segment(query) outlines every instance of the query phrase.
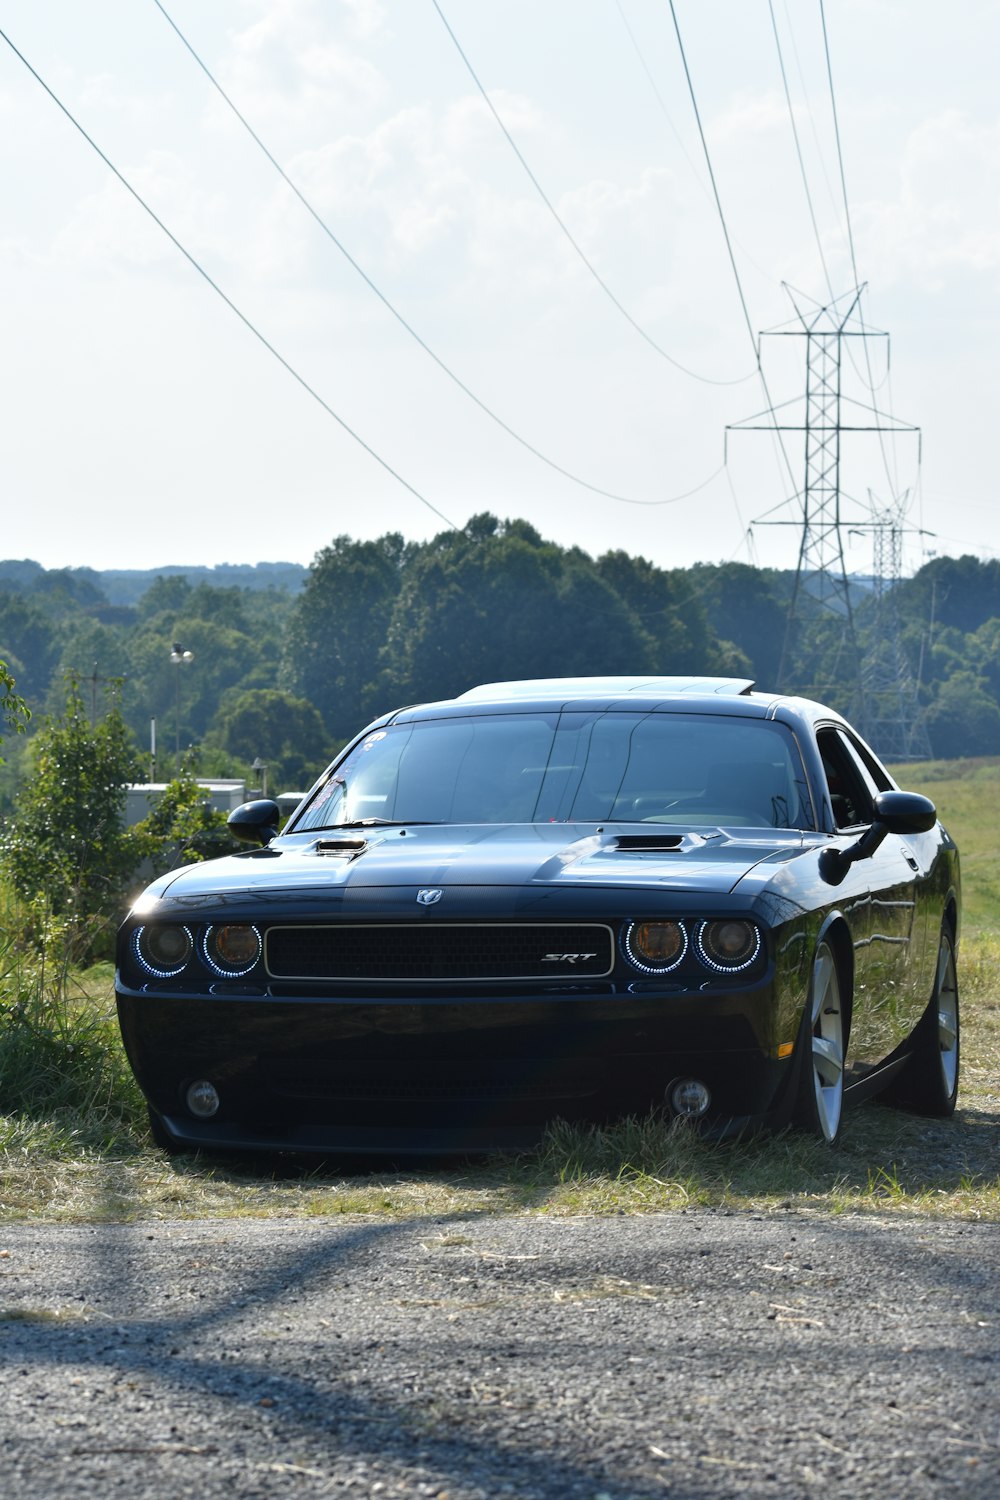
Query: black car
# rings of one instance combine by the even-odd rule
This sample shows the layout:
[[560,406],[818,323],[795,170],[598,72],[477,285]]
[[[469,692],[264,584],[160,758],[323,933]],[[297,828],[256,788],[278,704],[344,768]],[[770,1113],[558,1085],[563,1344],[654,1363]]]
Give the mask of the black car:
[[657,1110],[691,1117],[715,1132],[790,1122],[833,1142],[845,1103],[884,1090],[908,1108],[943,1117],[955,1109],[960,1032],[955,960],[960,904],[959,854],[927,798],[903,791],[841,716],[811,701],[755,692],[750,681],[622,678],[492,683],[453,699],[385,714],[346,746],[279,833],[276,804],[252,801],[230,815],[232,833],[260,847],[161,876],[137,901],[120,931],[116,989],[124,1041],[161,1145],[389,1154],[497,1150],[535,1143],[550,1120],[600,1121]]

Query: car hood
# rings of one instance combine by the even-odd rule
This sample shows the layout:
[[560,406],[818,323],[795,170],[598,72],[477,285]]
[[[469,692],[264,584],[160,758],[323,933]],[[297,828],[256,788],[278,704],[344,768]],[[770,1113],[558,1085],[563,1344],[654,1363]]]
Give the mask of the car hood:
[[775,867],[799,854],[810,837],[793,830],[684,829],[633,825],[551,825],[407,826],[314,832],[280,837],[269,846],[185,868],[154,881],[143,900],[196,905],[246,896],[250,901],[277,900],[370,889],[415,888],[651,888],[721,894],[730,892],[762,864],[771,868],[760,872],[766,881]]

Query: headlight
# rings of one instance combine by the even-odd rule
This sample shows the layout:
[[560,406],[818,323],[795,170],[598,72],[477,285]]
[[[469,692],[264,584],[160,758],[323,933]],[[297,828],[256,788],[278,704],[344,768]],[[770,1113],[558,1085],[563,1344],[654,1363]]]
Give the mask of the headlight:
[[661,974],[672,970],[681,963],[687,950],[688,940],[684,927],[676,921],[635,921],[628,924],[623,934],[623,945],[626,955],[635,967],[645,972]]
[[162,979],[174,977],[183,971],[192,953],[193,942],[190,930],[184,925],[143,925],[134,930],[131,941],[133,954],[140,966],[151,976]]
[[208,968],[221,977],[241,977],[250,972],[260,958],[262,947],[260,932],[255,926],[248,924],[228,924],[207,927],[202,939],[202,956]]
[[753,922],[725,919],[703,922],[698,929],[697,944],[699,956],[708,967],[718,972],[740,972],[752,964],[761,950],[762,940],[759,928]]

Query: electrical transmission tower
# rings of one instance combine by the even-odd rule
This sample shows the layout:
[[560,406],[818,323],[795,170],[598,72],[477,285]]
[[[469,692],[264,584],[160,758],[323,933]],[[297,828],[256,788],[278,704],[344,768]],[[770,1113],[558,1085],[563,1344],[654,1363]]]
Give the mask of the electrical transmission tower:
[[924,720],[918,705],[916,688],[902,644],[896,587],[902,577],[902,541],[907,495],[896,504],[878,511],[869,492],[872,504],[874,597],[872,603],[871,641],[861,664],[865,713],[864,732],[885,759],[910,760],[930,758],[931,748]]
[[[816,303],[786,286],[798,324],[768,331],[761,337],[793,337],[806,339],[804,411],[799,422],[778,418],[794,401],[731,425],[730,431],[763,430],[778,434],[802,432],[804,439],[804,485],[792,498],[801,504],[801,517],[793,521],[772,521],[763,524],[794,525],[800,530],[797,564],[787,619],[777,687],[784,688],[791,646],[802,633],[811,600],[843,621],[843,644],[857,668],[852,712],[862,723],[866,720],[864,675],[855,624],[853,600],[844,557],[844,530],[870,527],[872,516],[843,493],[841,482],[842,434],[850,433],[918,432],[868,403],[845,395],[843,385],[845,340],[888,336],[865,326],[857,312],[863,285],[826,304]],[[844,419],[845,405],[858,414],[858,419]],[[845,515],[848,503],[856,509],[854,519]],[[875,420],[859,420],[865,413]]]

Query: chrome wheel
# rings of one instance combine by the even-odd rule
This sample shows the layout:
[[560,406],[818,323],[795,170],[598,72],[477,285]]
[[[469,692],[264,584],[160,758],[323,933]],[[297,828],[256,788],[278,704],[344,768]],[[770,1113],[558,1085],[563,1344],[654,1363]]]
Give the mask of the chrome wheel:
[[833,950],[824,942],[819,944],[814,957],[809,996],[800,1044],[802,1050],[796,1123],[829,1143],[835,1142],[840,1128],[843,1104],[844,1076],[844,1024],[839,972]]
[[939,951],[935,990],[937,1018],[937,1033],[943,1093],[947,1099],[956,1093],[959,1061],[959,1026],[957,977],[953,947],[949,938],[943,933]]

